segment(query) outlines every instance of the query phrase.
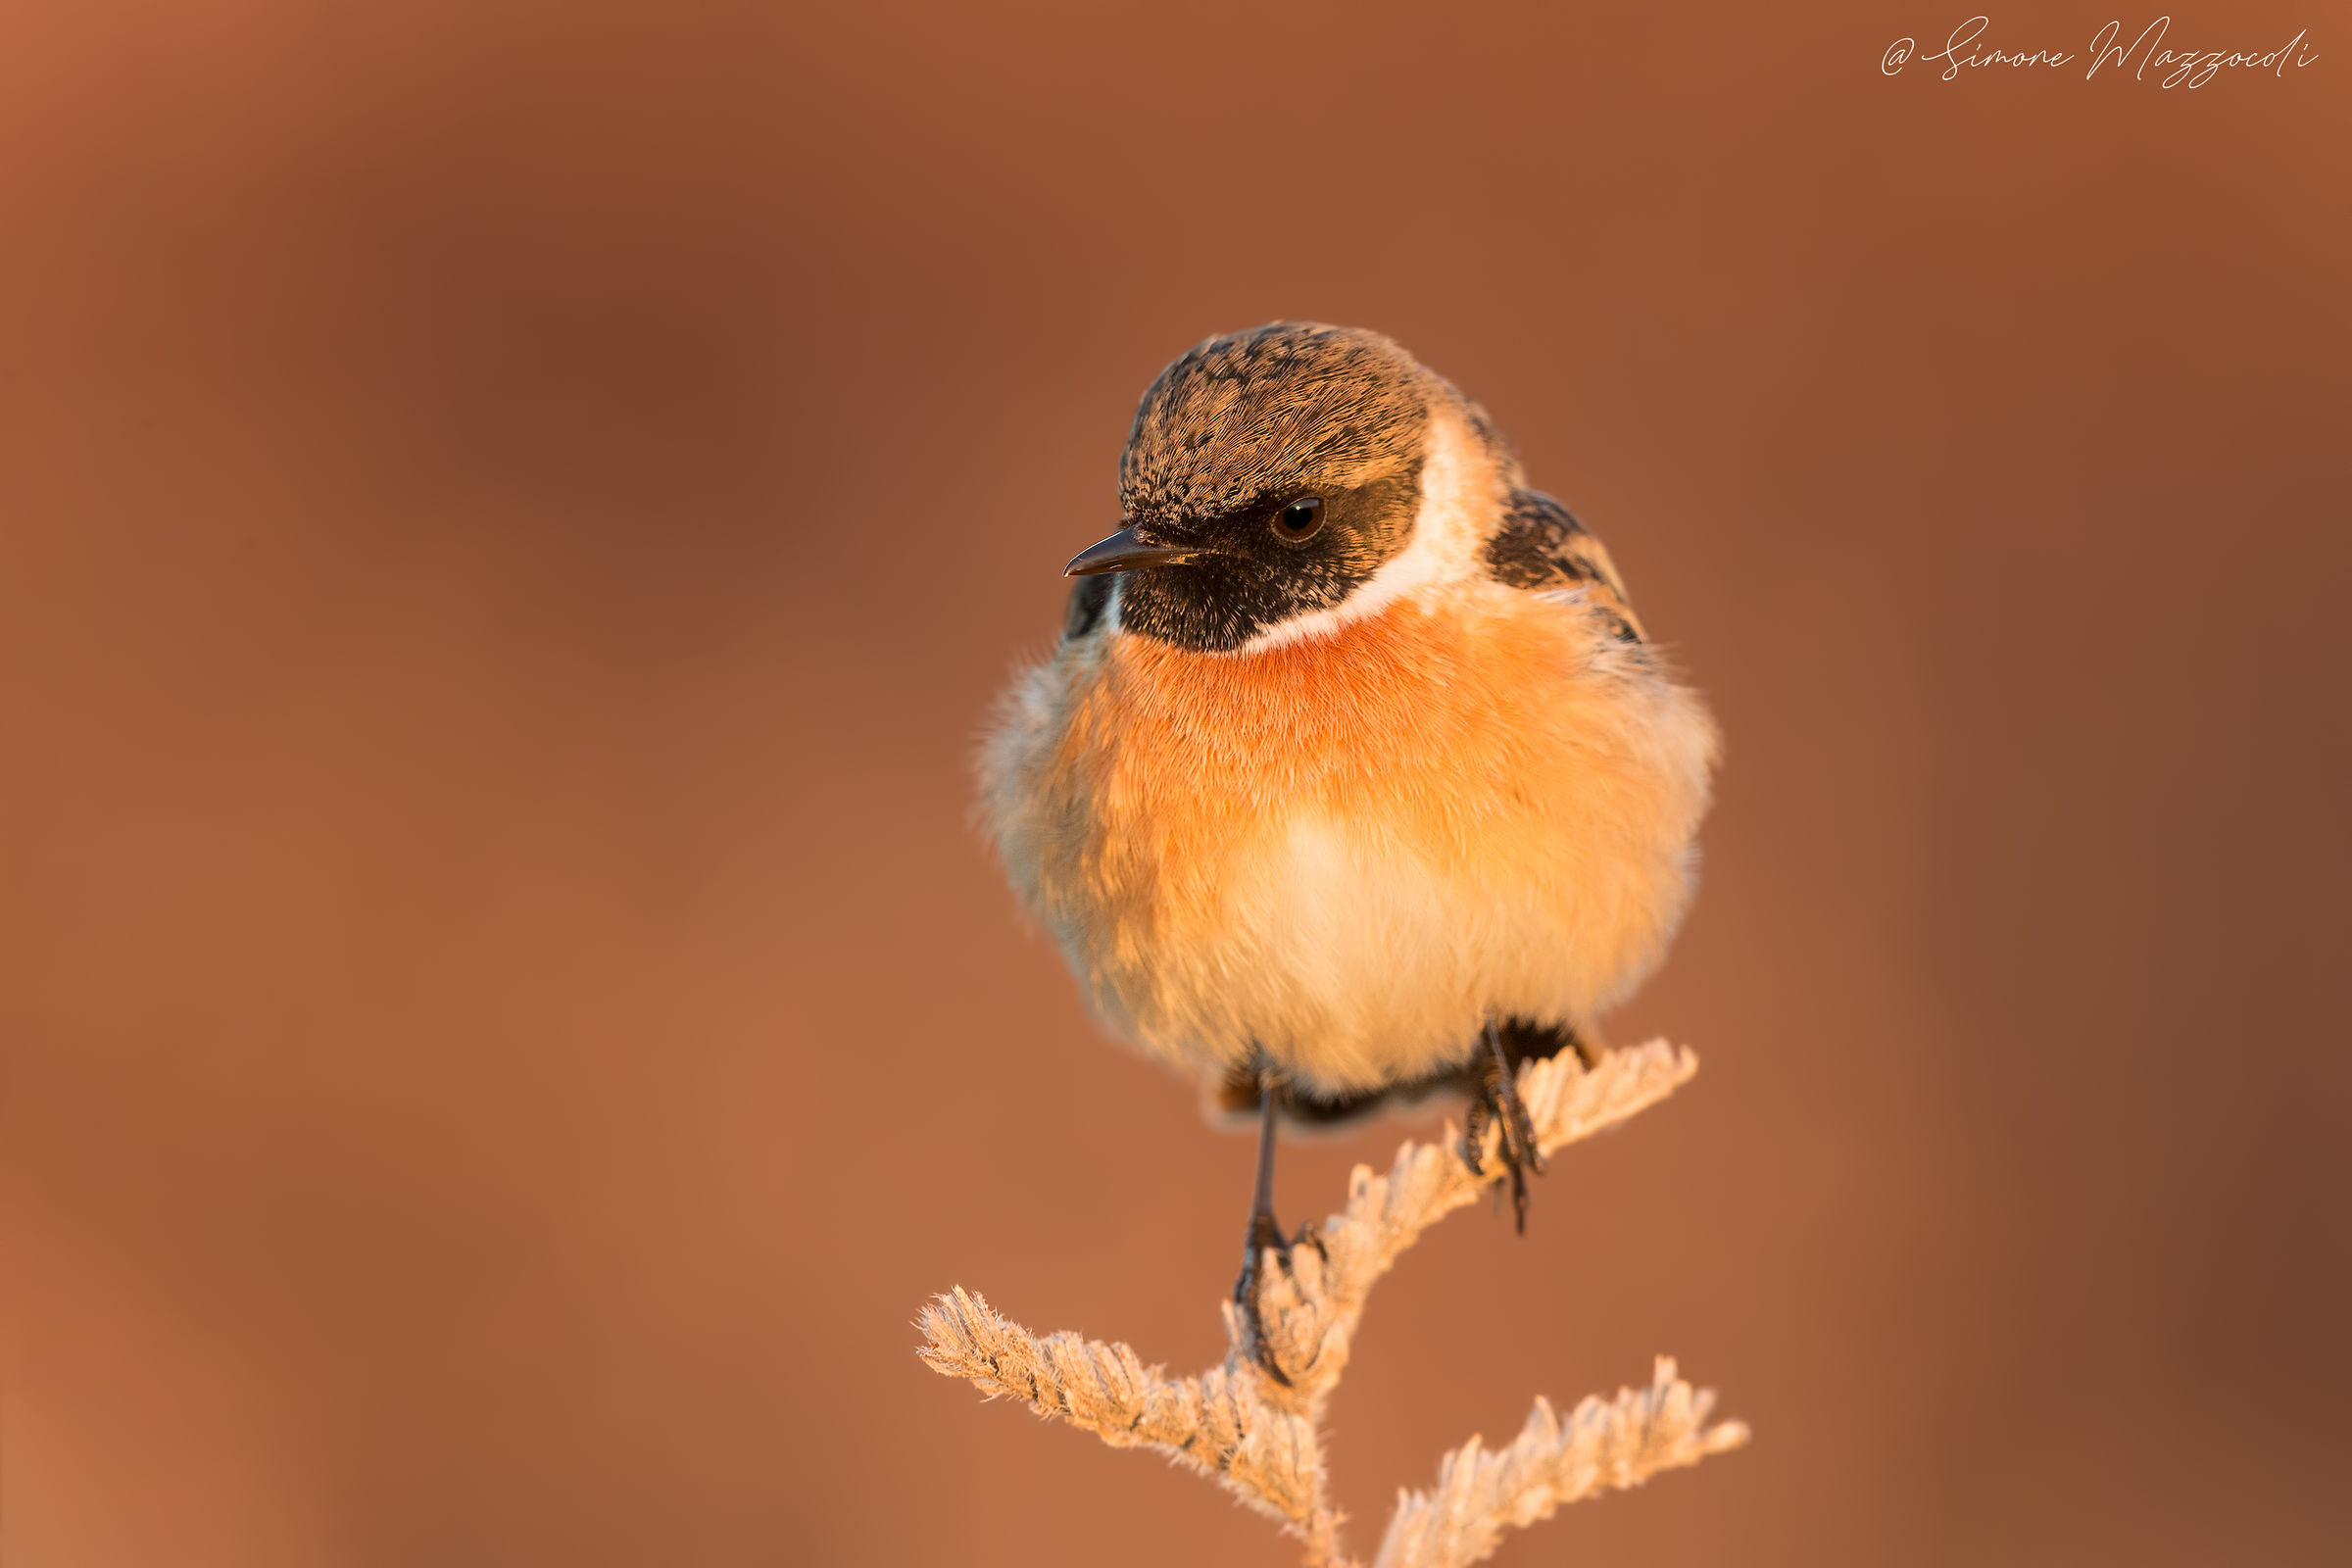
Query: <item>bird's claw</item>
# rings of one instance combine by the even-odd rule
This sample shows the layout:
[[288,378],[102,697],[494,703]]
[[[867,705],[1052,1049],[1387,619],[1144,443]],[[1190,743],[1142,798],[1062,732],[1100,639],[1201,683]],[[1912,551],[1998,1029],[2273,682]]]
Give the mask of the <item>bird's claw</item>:
[[1285,1238],[1270,1211],[1253,1214],[1245,1261],[1234,1288],[1234,1302],[1245,1326],[1252,1360],[1276,1383],[1289,1388],[1292,1380],[1276,1361],[1266,1336],[1259,1303],[1265,1260],[1269,1255],[1286,1276],[1293,1273],[1292,1255],[1299,1247],[1311,1248],[1319,1257],[1328,1262],[1328,1252],[1316,1222],[1306,1222],[1294,1237]]
[[1508,1175],[1516,1229],[1523,1235],[1529,1202],[1527,1176],[1544,1174],[1546,1167],[1530,1113],[1517,1092],[1516,1074],[1491,1032],[1487,1052],[1487,1067],[1467,1108],[1460,1151],[1464,1163],[1473,1175],[1486,1176],[1484,1144],[1490,1124],[1500,1130],[1495,1154]]

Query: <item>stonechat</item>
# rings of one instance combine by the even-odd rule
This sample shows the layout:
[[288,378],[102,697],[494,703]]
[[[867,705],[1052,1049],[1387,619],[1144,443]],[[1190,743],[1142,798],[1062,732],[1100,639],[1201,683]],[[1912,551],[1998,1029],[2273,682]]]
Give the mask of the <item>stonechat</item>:
[[1588,1059],[1596,1019],[1654,969],[1688,905],[1718,739],[1706,710],[1649,642],[1606,551],[1556,500],[1536,490],[1482,409],[1388,338],[1363,330],[1283,321],[1203,341],[1166,368],[1144,395],[1120,464],[1121,528],[1067,564],[1075,582],[1054,655],[1019,679],[982,755],[982,812],[1021,901],[1055,938],[1097,1012],[1118,1035],[1202,1083],[1213,1108],[1257,1115],[1260,1152],[1242,1295],[1264,1248],[1286,1246],[1271,1209],[1276,1120],[1322,1126],[1443,1090],[1468,1096],[1466,1156],[1475,1164],[1492,1117],[1522,1228],[1537,1150],[1512,1091],[1519,1062],[1570,1049]]

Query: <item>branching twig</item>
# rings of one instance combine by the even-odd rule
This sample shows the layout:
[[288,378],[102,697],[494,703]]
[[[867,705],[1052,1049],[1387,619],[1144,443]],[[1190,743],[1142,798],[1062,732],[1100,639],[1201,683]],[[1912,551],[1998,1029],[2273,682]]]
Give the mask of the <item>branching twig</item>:
[[[1039,1340],[959,1288],[922,1309],[923,1359],[937,1371],[970,1380],[990,1396],[1009,1395],[1119,1446],[1151,1446],[1213,1479],[1303,1539],[1309,1564],[1345,1565],[1321,1456],[1322,1406],[1341,1376],[1370,1289],[1423,1231],[1499,1179],[1496,1159],[1474,1175],[1454,1151],[1459,1136],[1449,1124],[1441,1144],[1403,1144],[1386,1176],[1357,1165],[1344,1209],[1330,1216],[1283,1262],[1270,1252],[1257,1273],[1264,1354],[1290,1380],[1287,1387],[1261,1370],[1244,1314],[1225,1304],[1229,1348],[1224,1364],[1195,1377],[1169,1379],[1159,1366],[1146,1367],[1130,1348],[1060,1333]],[[1444,1458],[1434,1493],[1402,1494],[1377,1560],[1379,1568],[1458,1568],[1492,1553],[1504,1528],[1545,1518],[1558,1506],[1739,1446],[1748,1435],[1740,1423],[1705,1424],[1714,1397],[1676,1379],[1673,1361],[1661,1358],[1649,1388],[1583,1401],[1563,1422],[1543,1399],[1514,1443],[1489,1453],[1477,1437]],[[1517,1085],[1544,1153],[1616,1124],[1669,1095],[1697,1071],[1693,1054],[1658,1042],[1607,1054],[1589,1072],[1566,1054],[1523,1065]],[[1488,1131],[1490,1156],[1500,1133]]]
[[1631,1488],[1658,1473],[1741,1446],[1749,1435],[1742,1422],[1706,1426],[1715,1396],[1678,1380],[1673,1359],[1659,1356],[1648,1389],[1621,1391],[1613,1402],[1589,1396],[1564,1422],[1541,1396],[1518,1438],[1502,1451],[1485,1452],[1477,1436],[1442,1460],[1435,1492],[1400,1494],[1375,1568],[1446,1568],[1476,1562],[1495,1549],[1502,1529],[1545,1519],[1560,1506],[1611,1489]]

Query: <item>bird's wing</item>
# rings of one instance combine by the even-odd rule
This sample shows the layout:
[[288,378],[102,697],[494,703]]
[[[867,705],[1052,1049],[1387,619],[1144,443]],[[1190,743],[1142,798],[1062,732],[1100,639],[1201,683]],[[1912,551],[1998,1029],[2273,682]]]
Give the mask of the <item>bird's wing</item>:
[[1572,594],[1591,612],[1611,622],[1622,641],[1642,642],[1642,629],[1604,545],[1551,496],[1524,489],[1511,492],[1504,521],[1486,549],[1486,563],[1492,575],[1506,586],[1528,592]]

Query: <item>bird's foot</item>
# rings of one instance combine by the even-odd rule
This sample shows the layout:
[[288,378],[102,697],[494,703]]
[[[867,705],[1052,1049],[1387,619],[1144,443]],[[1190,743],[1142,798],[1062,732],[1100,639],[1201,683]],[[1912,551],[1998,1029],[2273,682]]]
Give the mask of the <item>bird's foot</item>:
[[1546,1168],[1530,1114],[1517,1092],[1516,1069],[1496,1031],[1489,1025],[1483,1050],[1485,1065],[1467,1110],[1460,1152],[1467,1167],[1476,1175],[1485,1175],[1485,1140],[1490,1123],[1500,1131],[1495,1155],[1508,1175],[1516,1230],[1523,1235],[1529,1202],[1528,1174],[1542,1175]]
[[1287,1277],[1293,1274],[1292,1257],[1297,1249],[1306,1246],[1328,1261],[1317,1224],[1309,1221],[1294,1237],[1285,1238],[1270,1209],[1252,1214],[1244,1265],[1234,1287],[1233,1298],[1247,1338],[1250,1358],[1277,1384],[1290,1388],[1292,1380],[1279,1364],[1265,1329],[1260,1295],[1270,1281],[1266,1271],[1269,1263]]

